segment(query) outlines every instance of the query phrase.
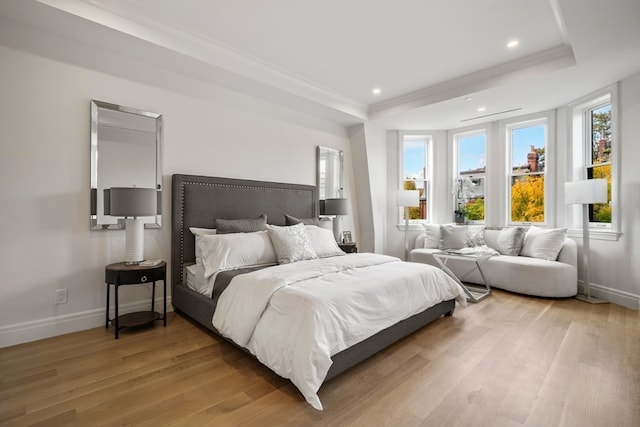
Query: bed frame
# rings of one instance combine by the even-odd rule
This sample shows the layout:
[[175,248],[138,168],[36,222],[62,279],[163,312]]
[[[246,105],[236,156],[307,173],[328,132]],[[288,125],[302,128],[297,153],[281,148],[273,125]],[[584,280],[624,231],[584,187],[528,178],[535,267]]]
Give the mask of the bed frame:
[[[218,333],[211,323],[215,307],[212,299],[193,291],[183,284],[185,267],[195,262],[195,239],[188,227],[215,228],[215,218],[235,219],[240,218],[256,218],[265,212],[269,224],[285,225],[285,214],[300,218],[317,218],[317,194],[315,186],[187,175],[172,175],[172,235],[171,276],[172,304],[176,311],[189,317],[209,330]],[[333,356],[333,363],[326,376],[325,382],[443,315],[452,316],[455,306],[455,300],[443,302],[398,323],[355,345]]]

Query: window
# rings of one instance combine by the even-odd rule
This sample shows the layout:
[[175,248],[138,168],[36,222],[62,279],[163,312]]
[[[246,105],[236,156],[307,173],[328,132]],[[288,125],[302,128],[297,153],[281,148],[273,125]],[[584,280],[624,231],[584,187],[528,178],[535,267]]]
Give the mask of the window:
[[[567,179],[571,181],[601,178],[607,179],[608,203],[589,205],[589,227],[603,231],[592,235],[597,238],[608,239],[617,239],[617,233],[608,233],[618,231],[620,227],[620,220],[615,193],[618,174],[616,159],[620,158],[616,147],[616,112],[617,86],[614,85],[584,98],[573,104],[573,175],[569,174]],[[573,210],[572,224],[577,225],[581,223],[579,210]]]
[[467,133],[454,135],[454,142],[457,152],[457,163],[456,168],[457,172],[456,183],[454,190],[455,209],[457,213],[462,214],[467,221],[484,221],[485,217],[485,185],[486,163],[486,135],[484,130]]
[[585,150],[587,154],[585,158],[586,175],[587,179],[602,178],[607,180],[608,198],[608,202],[600,204],[591,204],[589,207],[589,222],[594,226],[602,225],[604,227],[610,226],[611,222],[611,203],[612,166],[611,162],[612,154],[611,127],[611,104],[608,99],[605,104],[597,106],[586,111],[586,122],[588,126],[587,139]]
[[428,215],[428,165],[429,151],[431,140],[431,136],[424,135],[402,134],[402,189],[409,190],[419,190],[420,194],[420,207],[409,207],[409,220],[426,220]]
[[523,123],[517,123],[507,126],[507,139],[510,152],[509,183],[509,217],[511,223],[545,223],[545,173],[547,138],[548,132],[546,119],[534,121]]

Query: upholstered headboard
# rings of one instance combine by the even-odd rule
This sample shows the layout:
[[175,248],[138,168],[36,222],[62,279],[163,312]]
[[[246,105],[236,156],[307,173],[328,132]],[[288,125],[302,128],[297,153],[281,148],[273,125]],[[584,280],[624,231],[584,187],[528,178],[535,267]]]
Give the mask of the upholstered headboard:
[[182,282],[184,265],[195,262],[195,239],[188,227],[215,228],[216,218],[233,219],[255,218],[266,213],[268,224],[285,225],[285,214],[300,218],[311,218],[317,216],[317,195],[315,186],[223,178],[176,174],[172,178],[172,253],[171,257],[172,287]]

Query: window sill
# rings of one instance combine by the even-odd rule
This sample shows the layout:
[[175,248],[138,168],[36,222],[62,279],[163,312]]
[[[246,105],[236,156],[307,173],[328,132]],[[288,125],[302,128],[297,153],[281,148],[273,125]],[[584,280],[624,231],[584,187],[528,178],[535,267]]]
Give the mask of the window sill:
[[[595,240],[618,241],[622,233],[610,230],[594,229],[590,229],[589,239]],[[582,229],[568,229],[568,236],[572,238],[577,238],[582,239],[583,235]]]

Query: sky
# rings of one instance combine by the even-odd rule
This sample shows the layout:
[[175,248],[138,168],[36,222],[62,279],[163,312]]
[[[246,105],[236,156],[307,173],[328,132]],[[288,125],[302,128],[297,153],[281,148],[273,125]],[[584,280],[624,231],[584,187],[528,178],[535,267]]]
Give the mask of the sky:
[[[545,125],[536,125],[527,127],[514,129],[513,132],[512,166],[527,164],[527,154],[530,150],[530,145],[540,148],[544,143]],[[485,134],[476,134],[459,138],[460,150],[460,171],[472,170],[486,166],[485,151]],[[413,138],[409,141],[405,141],[404,163],[403,167],[404,177],[409,176],[423,181],[422,172],[425,160],[425,144],[426,136],[421,139],[417,138]]]

